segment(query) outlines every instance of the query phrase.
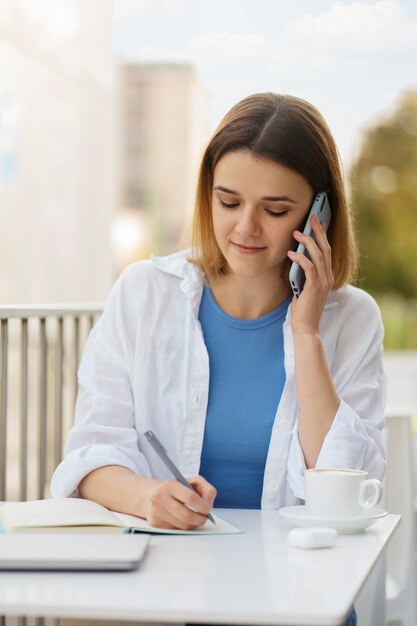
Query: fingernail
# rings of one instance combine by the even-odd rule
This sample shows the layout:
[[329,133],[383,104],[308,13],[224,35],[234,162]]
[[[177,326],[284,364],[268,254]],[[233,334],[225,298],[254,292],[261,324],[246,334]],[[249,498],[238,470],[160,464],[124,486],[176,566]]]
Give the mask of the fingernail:
[[288,254],[290,257],[294,257],[295,256],[295,252],[293,251],[288,251]]
[[303,234],[299,231],[297,230],[293,232],[295,233],[293,234],[300,236]]

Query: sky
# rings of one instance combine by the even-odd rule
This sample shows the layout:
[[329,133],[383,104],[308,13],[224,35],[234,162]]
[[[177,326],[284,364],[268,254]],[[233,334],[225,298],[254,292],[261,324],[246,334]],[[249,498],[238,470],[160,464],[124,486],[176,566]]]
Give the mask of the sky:
[[304,98],[316,106],[326,118],[337,142],[344,164],[348,168],[359,148],[363,130],[391,112],[403,90],[417,89],[417,0],[382,0],[363,2],[316,0],[129,0],[114,0],[114,44],[117,57],[131,61],[189,61],[195,66],[200,81],[207,86],[210,96],[210,128],[213,129],[231,106],[250,93],[265,91],[290,94]]

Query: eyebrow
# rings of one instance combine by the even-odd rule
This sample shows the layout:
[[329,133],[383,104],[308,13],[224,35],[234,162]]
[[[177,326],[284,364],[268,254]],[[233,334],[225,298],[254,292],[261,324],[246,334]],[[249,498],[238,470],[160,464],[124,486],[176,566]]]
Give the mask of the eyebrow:
[[[289,202],[295,204],[296,204],[296,201],[292,199],[285,195],[281,196],[265,196],[261,198],[263,200],[276,202],[283,201]],[[222,186],[217,186],[213,188],[216,190],[221,191],[230,194],[238,196],[241,195],[237,192],[229,189]]]

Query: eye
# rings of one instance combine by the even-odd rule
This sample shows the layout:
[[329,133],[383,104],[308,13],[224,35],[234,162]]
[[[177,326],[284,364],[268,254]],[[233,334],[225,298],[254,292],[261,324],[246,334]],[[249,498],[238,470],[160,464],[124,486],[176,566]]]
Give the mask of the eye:
[[218,199],[219,204],[223,207],[232,209],[237,207],[239,203],[226,203],[220,199]]
[[267,209],[264,210],[270,215],[275,218],[281,218],[288,214],[289,211],[287,210],[281,212],[277,212]]

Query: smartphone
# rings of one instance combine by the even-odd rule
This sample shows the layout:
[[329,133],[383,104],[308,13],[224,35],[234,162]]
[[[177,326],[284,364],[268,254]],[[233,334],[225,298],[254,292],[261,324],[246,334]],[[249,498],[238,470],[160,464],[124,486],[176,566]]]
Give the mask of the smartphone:
[[[324,222],[328,228],[331,220],[331,210],[326,192],[320,192],[314,197],[310,211],[307,218],[303,232],[303,234],[312,236],[312,238],[316,241],[314,233],[311,226],[311,218],[315,215],[317,215],[320,222]],[[290,269],[289,278],[294,295],[298,298],[303,288],[305,281],[305,273],[302,267],[298,263],[293,262]],[[295,252],[303,254],[309,259],[311,259],[303,243],[299,243]]]

